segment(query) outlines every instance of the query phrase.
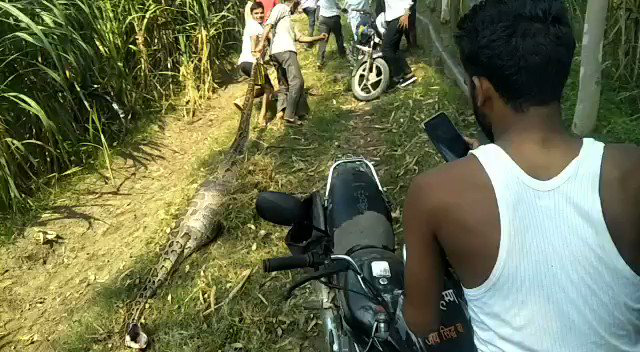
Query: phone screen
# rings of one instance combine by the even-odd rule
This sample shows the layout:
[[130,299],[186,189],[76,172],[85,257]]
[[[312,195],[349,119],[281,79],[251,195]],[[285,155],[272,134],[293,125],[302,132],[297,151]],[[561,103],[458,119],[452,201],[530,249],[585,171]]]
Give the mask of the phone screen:
[[445,112],[440,112],[423,123],[424,129],[428,136],[434,144],[436,148],[447,162],[455,160],[466,156],[470,150],[469,146],[462,136],[455,127]]

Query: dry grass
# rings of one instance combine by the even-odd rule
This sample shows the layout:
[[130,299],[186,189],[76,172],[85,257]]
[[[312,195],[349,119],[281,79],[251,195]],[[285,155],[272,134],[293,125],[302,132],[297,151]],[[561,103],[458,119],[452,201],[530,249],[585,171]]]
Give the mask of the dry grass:
[[[344,62],[332,60],[322,73],[315,69],[313,52],[303,51],[301,57],[304,73],[310,89],[319,95],[310,99],[313,114],[303,127],[272,127],[262,134],[254,128],[249,155],[225,211],[226,231],[217,243],[197,254],[180,269],[168,287],[162,290],[146,312],[146,326],[154,341],[151,351],[317,351],[321,341],[317,314],[302,307],[309,298],[303,293],[291,301],[283,301],[282,296],[286,287],[297,273],[264,274],[259,267],[261,260],[286,253],[283,241],[286,229],[269,224],[257,218],[253,206],[258,192],[264,190],[286,191],[299,194],[322,189],[330,166],[337,158],[348,155],[364,155],[376,163],[384,184],[398,207],[411,177],[420,171],[439,162],[420,129],[420,122],[441,108],[468,116],[463,99],[438,73],[424,64],[416,62],[418,74],[423,81],[410,90],[398,91],[370,104],[357,103],[352,97],[347,82],[349,75]],[[113,288],[100,291],[76,327],[56,346],[67,351],[112,351],[121,349],[123,309],[123,303],[134,295],[134,288],[117,286],[114,282]],[[123,281],[136,279],[153,262],[152,256],[138,259]],[[204,158],[199,173],[204,176],[216,169],[209,158]],[[458,119],[465,128],[471,125],[466,119]]]

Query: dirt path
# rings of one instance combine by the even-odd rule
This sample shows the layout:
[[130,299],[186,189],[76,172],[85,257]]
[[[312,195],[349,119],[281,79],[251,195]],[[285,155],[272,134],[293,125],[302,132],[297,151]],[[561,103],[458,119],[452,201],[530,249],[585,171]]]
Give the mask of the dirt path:
[[[231,142],[214,136],[226,135],[220,131],[236,129],[237,120],[230,117],[238,114],[230,102],[246,88],[245,84],[233,84],[218,92],[200,111],[191,122],[178,113],[165,119],[164,124],[150,141],[125,152],[112,163],[116,187],[100,175],[89,175],[73,181],[74,187],[55,195],[56,203],[14,244],[0,249],[0,350],[45,351],[54,350],[50,342],[68,331],[70,324],[77,320],[96,291],[108,280],[124,284],[130,277],[129,273],[135,259],[147,254],[165,241],[167,233],[202,179],[201,165]],[[42,245],[42,235],[47,240],[47,235],[55,238]]]

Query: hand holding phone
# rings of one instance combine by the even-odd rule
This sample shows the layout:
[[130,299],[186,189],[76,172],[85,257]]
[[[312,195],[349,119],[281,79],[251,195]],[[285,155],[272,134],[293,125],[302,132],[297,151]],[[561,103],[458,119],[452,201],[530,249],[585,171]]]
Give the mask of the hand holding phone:
[[468,140],[461,135],[444,111],[439,113],[430,118],[423,123],[424,130],[435,146],[438,151],[447,162],[459,159],[465,157],[471,149],[470,145],[477,143],[479,147],[479,141]]
[[464,140],[466,141],[472,151],[473,150],[479,148],[481,145],[480,141],[477,139],[466,137],[463,136]]

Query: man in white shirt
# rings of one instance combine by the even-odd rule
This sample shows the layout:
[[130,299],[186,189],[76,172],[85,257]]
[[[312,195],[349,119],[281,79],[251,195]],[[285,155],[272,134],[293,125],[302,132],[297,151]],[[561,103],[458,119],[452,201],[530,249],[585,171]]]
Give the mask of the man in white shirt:
[[[238,66],[241,72],[247,77],[251,77],[253,66],[256,64],[255,49],[264,31],[262,24],[264,17],[264,5],[260,2],[250,2],[250,9],[252,18],[247,21],[243,34],[242,50],[238,62]],[[266,126],[268,122],[266,118],[267,105],[271,99],[272,93],[274,88],[266,72],[258,81],[263,83],[255,89],[254,96],[256,98],[263,97],[262,102],[262,107],[259,117],[261,126]],[[243,109],[243,104],[245,100],[245,95],[234,100],[234,104],[241,112]]]
[[[327,33],[327,36],[334,34],[339,56],[346,57],[346,51],[344,45],[344,40],[342,32],[342,27],[340,17],[340,8],[337,3],[337,0],[319,0],[319,33]],[[318,52],[318,67],[322,67],[325,62],[326,47],[328,42],[328,39],[319,43]]]
[[404,316],[410,329],[416,334],[428,338],[441,329],[441,306],[445,255],[463,286],[477,351],[631,352],[640,351],[640,161],[640,148],[634,145],[604,144],[589,138],[577,138],[565,128],[562,103],[563,91],[571,70],[576,44],[572,23],[565,0],[485,0],[474,6],[458,23],[455,40],[468,81],[473,111],[480,128],[492,143],[474,149],[470,155],[417,176],[407,192],[403,217],[404,232],[407,249]]
[[267,39],[272,31],[271,48],[271,58],[276,68],[280,88],[278,92],[278,111],[277,118],[283,118],[287,123],[300,124],[298,117],[309,114],[309,108],[304,90],[304,81],[297,57],[296,41],[303,43],[311,43],[326,39],[326,34],[314,37],[304,36],[297,33],[291,21],[291,16],[300,4],[299,0],[284,0],[273,8],[265,26],[264,33],[256,51],[260,53],[264,51]]
[[392,77],[392,85],[396,85],[402,87],[414,82],[416,79],[404,56],[400,52],[400,45],[404,32],[409,28],[409,18],[413,1],[411,0],[385,0],[385,17],[387,28],[383,39],[382,52],[385,60],[389,65]]

